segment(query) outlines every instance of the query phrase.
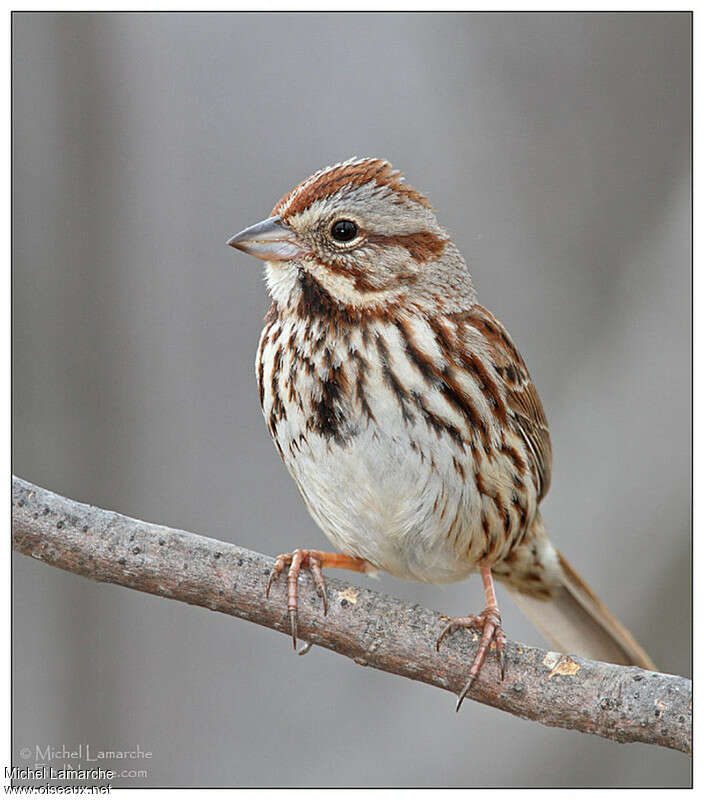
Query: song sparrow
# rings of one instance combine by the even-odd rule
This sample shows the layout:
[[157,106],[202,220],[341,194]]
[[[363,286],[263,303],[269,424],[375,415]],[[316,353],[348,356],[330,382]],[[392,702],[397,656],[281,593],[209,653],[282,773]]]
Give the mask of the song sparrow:
[[551,442],[542,405],[522,358],[502,324],[478,302],[466,264],[424,196],[410,187],[387,161],[365,158],[346,161],[315,173],[279,200],[270,217],[229,239],[229,245],[266,261],[266,279],[272,302],[257,351],[256,371],[262,408],[271,436],[314,519],[341,554],[299,549],[278,557],[266,591],[288,565],[288,609],[295,648],[297,616],[297,579],[301,568],[309,569],[326,604],[322,567],[338,567],[363,572],[382,570],[401,578],[432,582],[458,581],[479,570],[483,580],[487,606],[479,615],[452,619],[436,641],[461,626],[481,630],[480,643],[457,707],[475,679],[493,640],[503,669],[504,636],[491,575],[506,583],[548,638],[560,649],[603,660],[654,668],[643,649],[588,588],[547,538],[538,506],[551,484]]

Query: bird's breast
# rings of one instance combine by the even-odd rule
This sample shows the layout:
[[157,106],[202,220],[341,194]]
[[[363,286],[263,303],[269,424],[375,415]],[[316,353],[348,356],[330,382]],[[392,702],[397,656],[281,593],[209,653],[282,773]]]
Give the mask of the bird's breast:
[[500,439],[505,436],[490,399],[472,376],[445,363],[433,328],[421,320],[399,324],[381,320],[369,325],[334,329],[322,320],[302,321],[293,316],[273,315],[263,331],[257,355],[256,369],[263,414],[279,453],[294,478],[312,516],[339,549],[366,559],[396,576],[436,582],[456,580],[466,576],[481,559],[495,560],[502,556],[535,512],[535,498],[518,490],[515,464],[501,453]]

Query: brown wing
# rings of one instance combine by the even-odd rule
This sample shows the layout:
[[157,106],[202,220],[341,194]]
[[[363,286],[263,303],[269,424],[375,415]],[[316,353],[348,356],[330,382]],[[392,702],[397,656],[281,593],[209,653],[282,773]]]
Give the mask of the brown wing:
[[531,457],[531,462],[538,480],[540,500],[545,496],[550,486],[552,462],[552,452],[548,425],[540,399],[521,356],[501,322],[482,306],[476,304],[464,317],[465,321],[480,332],[487,341],[495,371],[502,378],[507,394],[507,406],[510,415],[524,439]]

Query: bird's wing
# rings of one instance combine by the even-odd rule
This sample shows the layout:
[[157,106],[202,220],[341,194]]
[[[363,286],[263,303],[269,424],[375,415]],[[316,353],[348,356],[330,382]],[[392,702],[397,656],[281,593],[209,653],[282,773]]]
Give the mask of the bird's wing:
[[506,390],[506,400],[508,412],[526,443],[530,456],[532,466],[538,479],[539,491],[539,501],[545,496],[550,486],[552,462],[552,452],[548,425],[540,399],[521,356],[501,322],[487,310],[478,304],[464,315],[464,321],[479,331],[487,342],[495,372],[501,377]]

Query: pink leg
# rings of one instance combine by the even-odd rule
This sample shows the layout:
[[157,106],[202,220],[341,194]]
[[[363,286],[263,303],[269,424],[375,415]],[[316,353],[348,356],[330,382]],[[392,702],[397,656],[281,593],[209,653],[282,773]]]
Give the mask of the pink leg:
[[437,651],[444,637],[460,628],[471,628],[482,633],[478,648],[469,672],[469,679],[458,697],[456,709],[458,711],[486,659],[492,641],[496,641],[496,649],[501,671],[501,680],[504,680],[504,655],[506,638],[501,626],[501,619],[495,593],[490,567],[482,565],[480,569],[484,586],[486,602],[484,611],[477,615],[452,618],[442,631],[436,643]]

